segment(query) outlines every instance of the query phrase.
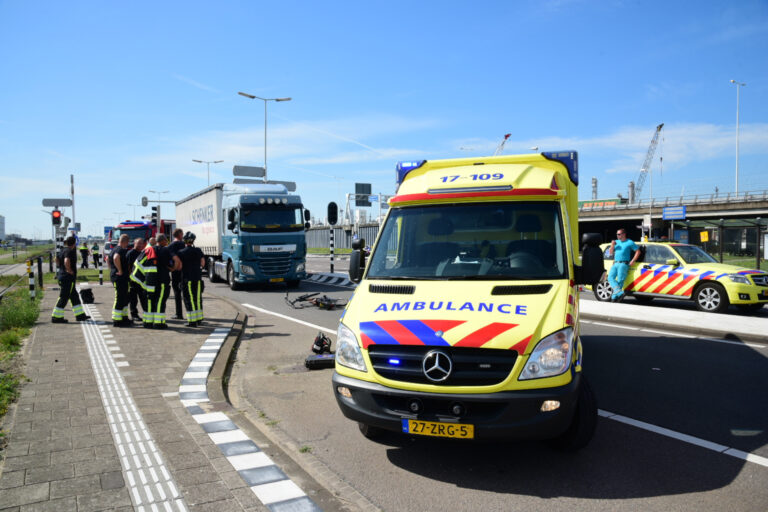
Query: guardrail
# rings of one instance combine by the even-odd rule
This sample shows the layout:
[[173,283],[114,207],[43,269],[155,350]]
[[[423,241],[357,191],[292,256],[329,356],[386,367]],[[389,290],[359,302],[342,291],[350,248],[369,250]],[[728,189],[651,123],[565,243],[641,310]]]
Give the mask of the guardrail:
[[581,207],[579,211],[594,211],[621,210],[652,207],[681,206],[684,205],[715,205],[719,204],[762,201],[768,201],[768,190],[763,191],[752,191],[740,193],[714,194],[700,194],[675,197],[656,198],[641,200],[635,203],[613,204],[585,207]]
[[15,287],[26,278],[28,277],[26,276],[21,276],[18,280],[6,288],[1,291],[0,292],[0,303],[6,292],[7,293],[10,290]]

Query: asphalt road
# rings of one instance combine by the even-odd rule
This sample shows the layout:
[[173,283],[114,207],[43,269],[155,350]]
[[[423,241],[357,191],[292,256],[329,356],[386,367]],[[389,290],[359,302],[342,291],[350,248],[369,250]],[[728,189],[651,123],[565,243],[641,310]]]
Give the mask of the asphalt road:
[[[307,371],[302,364],[319,329],[334,334],[341,310],[327,311],[312,307],[295,311],[284,302],[286,288],[232,292],[224,284],[212,284],[210,289],[237,302],[251,316],[230,381],[230,397],[238,408],[322,482],[327,482],[354,509],[370,506],[388,511],[503,510],[711,510],[748,511],[768,509],[768,467],[739,457],[741,451],[768,458],[768,344],[743,345],[644,330],[634,326],[616,326],[584,321],[581,334],[585,350],[585,372],[596,394],[601,413],[595,437],[587,448],[575,454],[560,453],[545,443],[496,443],[462,442],[390,435],[381,442],[368,441],[338,410],[330,385],[331,370]],[[290,297],[317,291],[333,298],[347,299],[352,291],[304,281],[299,290],[290,290]]]

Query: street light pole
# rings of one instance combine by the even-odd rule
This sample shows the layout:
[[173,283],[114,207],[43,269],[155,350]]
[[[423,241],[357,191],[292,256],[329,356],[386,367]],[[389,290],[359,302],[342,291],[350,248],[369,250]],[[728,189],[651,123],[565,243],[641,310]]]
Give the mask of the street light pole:
[[264,101],[264,170],[265,172],[264,177],[264,181],[268,180],[267,179],[267,102],[270,101],[280,102],[285,101],[291,101],[292,97],[280,98],[264,98],[242,92],[238,92],[238,94],[247,98],[252,99],[258,99]]
[[212,163],[216,164],[217,163],[222,163],[223,161],[224,160],[209,161],[205,161],[193,159],[192,161],[198,163],[204,163],[207,165],[208,185],[209,187],[210,185],[210,164]]
[[739,92],[740,88],[747,84],[739,82],[732,79],[730,82],[736,85],[737,96],[736,109],[736,158],[735,181],[735,191],[737,198],[739,191]]

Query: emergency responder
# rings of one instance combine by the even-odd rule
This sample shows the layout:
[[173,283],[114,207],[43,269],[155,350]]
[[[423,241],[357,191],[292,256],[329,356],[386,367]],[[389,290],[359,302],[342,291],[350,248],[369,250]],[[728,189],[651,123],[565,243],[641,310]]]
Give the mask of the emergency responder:
[[[141,304],[142,311],[146,314],[147,310],[146,292],[139,283],[132,280],[129,283],[129,289],[128,293],[129,299],[129,307],[132,320],[138,321],[142,320],[138,312],[138,304]],[[134,246],[127,252],[126,256],[129,272],[129,276],[132,272],[136,261],[143,252],[146,244],[143,238],[137,238],[134,242]]]
[[183,238],[186,247],[179,252],[178,256],[181,262],[182,282],[182,289],[185,305],[187,312],[188,327],[197,327],[202,323],[203,319],[202,293],[203,289],[201,268],[205,266],[205,258],[201,250],[193,245],[196,237],[193,233],[187,232]]
[[82,321],[87,320],[91,317],[85,314],[79,295],[75,287],[77,268],[77,263],[76,240],[74,236],[70,236],[65,239],[63,248],[56,258],[58,268],[57,277],[60,289],[59,298],[52,312],[52,323],[68,323],[64,316],[65,309],[67,302],[71,301],[74,315],[77,321]]
[[171,282],[170,275],[171,271],[181,268],[181,263],[177,256],[171,254],[167,247],[168,245],[168,237],[164,234],[160,234],[156,237],[157,241],[157,245],[152,248],[154,257],[153,262],[156,270],[155,277],[155,289],[150,300],[148,297],[148,305],[151,316],[149,326],[145,315],[144,327],[148,327],[156,329],[167,329],[165,308]]
[[98,243],[94,242],[91,248],[91,252],[93,259],[94,264],[94,268],[98,269],[100,265],[99,264],[99,254],[100,252]]
[[81,268],[88,269],[88,264],[89,250],[85,241],[83,240],[80,244],[78,248],[80,252],[81,258],[82,259]]
[[119,237],[118,245],[112,249],[109,257],[110,265],[110,278],[113,284],[115,291],[115,299],[112,312],[113,327],[130,327],[132,322],[129,316],[129,300],[128,296],[129,278],[127,255],[129,243],[129,237],[126,233]]
[[[171,274],[171,284],[174,293],[175,311],[174,319],[183,319],[182,312],[182,292],[181,288],[182,284],[182,272],[180,268],[175,270]],[[178,228],[173,231],[173,236],[174,240],[168,245],[168,249],[173,256],[177,256],[179,251],[185,248],[185,243],[183,240],[184,233],[182,229]]]

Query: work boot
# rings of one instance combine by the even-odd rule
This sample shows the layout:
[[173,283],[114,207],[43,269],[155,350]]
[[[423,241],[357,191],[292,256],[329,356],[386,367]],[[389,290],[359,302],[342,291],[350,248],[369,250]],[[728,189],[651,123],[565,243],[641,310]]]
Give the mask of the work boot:
[[52,317],[51,322],[54,323],[68,323],[68,320],[62,317]]
[[133,327],[133,322],[130,318],[126,318],[121,321],[121,326],[124,327]]
[[79,322],[84,321],[91,319],[92,318],[88,315],[84,313],[83,314],[77,315],[75,318],[75,320]]
[[197,327],[197,322],[188,322],[187,326],[190,327]]
[[153,324],[152,323],[144,322],[143,325],[144,328],[147,329],[151,329],[153,328]]
[[156,323],[153,328],[156,329],[167,329],[168,327],[169,326],[165,323]]

